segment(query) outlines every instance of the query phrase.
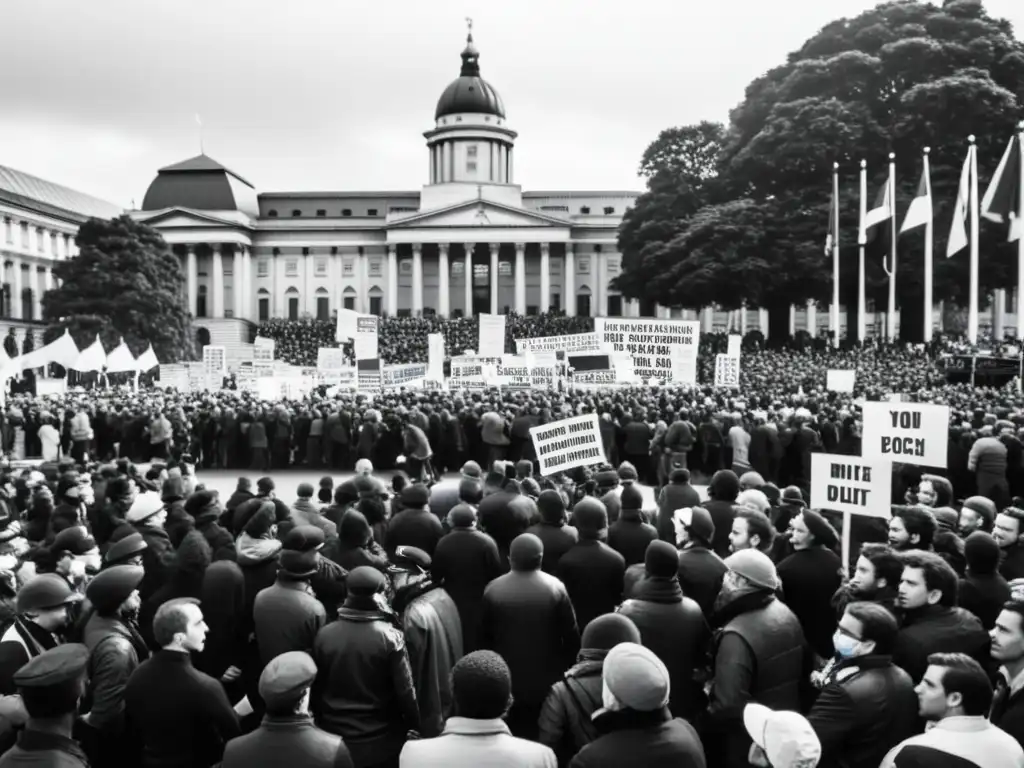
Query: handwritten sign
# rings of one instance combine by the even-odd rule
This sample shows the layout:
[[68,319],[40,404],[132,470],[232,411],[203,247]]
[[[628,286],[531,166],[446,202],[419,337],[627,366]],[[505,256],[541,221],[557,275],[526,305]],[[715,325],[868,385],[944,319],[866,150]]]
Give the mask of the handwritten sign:
[[829,391],[844,393],[853,393],[855,384],[856,371],[852,369],[833,369],[827,371],[826,386]]
[[556,352],[561,351],[566,353],[593,352],[602,351],[603,347],[598,333],[582,333],[578,334],[527,338],[515,340],[518,355],[530,351],[534,352],[551,351]]
[[357,360],[371,360],[379,357],[378,344],[378,327],[379,317],[370,315],[363,315],[356,318],[356,331],[354,339],[354,352]]
[[[645,381],[652,378],[667,382],[673,382],[673,346],[678,345],[693,347],[695,359],[700,337],[700,321],[617,318],[596,318],[595,329],[602,343],[609,346],[615,352],[627,352],[632,353],[635,373]],[[676,357],[682,360],[682,355],[676,351]],[[674,367],[679,370],[678,364]]]
[[605,460],[597,414],[586,414],[530,428],[530,433],[540,465],[541,474],[545,476],[580,466],[588,466]]
[[941,405],[900,402],[879,402],[867,401],[862,405],[863,421],[862,458],[869,461],[887,461],[941,468],[947,467],[947,449],[950,412],[949,406]]
[[740,366],[740,358],[730,356],[726,354],[717,354],[715,364],[715,376],[714,383],[715,387],[735,388],[739,386]]
[[819,453],[813,453],[811,457],[811,483],[810,506],[813,508],[888,519],[890,515],[892,484],[891,462],[872,462],[856,457]]

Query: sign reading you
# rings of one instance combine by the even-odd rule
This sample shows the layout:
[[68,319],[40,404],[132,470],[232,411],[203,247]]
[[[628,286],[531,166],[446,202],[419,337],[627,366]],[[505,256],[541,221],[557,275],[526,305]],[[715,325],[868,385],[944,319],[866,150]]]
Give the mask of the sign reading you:
[[[608,345],[614,352],[628,352],[632,355],[635,374],[645,381],[652,378],[667,382],[673,381],[673,345],[691,346],[695,351],[699,345],[700,331],[700,321],[635,319],[629,318],[596,318],[595,329],[602,344]],[[685,357],[684,353],[676,351],[676,356]]]
[[530,433],[540,465],[541,475],[546,476],[575,467],[591,465],[605,460],[597,414],[586,414],[530,428]]
[[884,461],[943,468],[947,467],[947,450],[950,410],[948,406],[942,405],[900,402],[871,402],[864,402],[862,407],[863,419],[862,458],[868,461]]
[[891,463],[887,462],[875,463],[857,457],[841,456],[831,454],[815,453],[811,455],[811,484],[810,507],[816,509],[824,509],[853,514],[885,518],[890,518],[891,485],[892,481]]

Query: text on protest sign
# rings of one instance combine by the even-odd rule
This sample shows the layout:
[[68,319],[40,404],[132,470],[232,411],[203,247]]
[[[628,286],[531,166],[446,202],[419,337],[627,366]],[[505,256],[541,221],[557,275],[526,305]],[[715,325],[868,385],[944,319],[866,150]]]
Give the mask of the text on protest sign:
[[724,387],[735,388],[739,386],[740,368],[740,358],[731,356],[724,354],[717,354],[715,364],[715,378],[714,385],[717,387]]
[[354,339],[354,349],[357,360],[371,360],[379,357],[378,346],[378,317],[361,315],[356,320],[356,331]]
[[330,372],[348,368],[349,366],[344,350],[340,348],[324,348],[322,347],[318,349],[317,364],[317,369],[322,372]]
[[635,319],[629,318],[596,318],[595,329],[602,343],[608,345],[613,351],[622,352],[627,351],[632,354],[635,373],[645,381],[652,378],[667,382],[673,380],[672,345],[689,345],[695,349],[699,346],[700,330],[700,321]]
[[814,453],[811,457],[811,484],[810,507],[873,517],[890,518],[892,472],[890,462],[871,462],[857,457],[841,456],[832,454]]
[[525,357],[521,356],[505,355],[497,366],[496,370],[500,387],[512,390],[527,390],[531,388],[531,371],[529,363]]
[[500,315],[481,313],[478,317],[478,346],[476,350],[480,353],[503,354],[505,350],[505,338],[506,320],[505,315]]
[[863,421],[862,458],[871,461],[888,461],[942,468],[947,466],[947,448],[950,411],[948,406],[916,403],[876,402],[868,401],[862,405]]
[[597,414],[586,414],[530,428],[530,433],[540,465],[541,474],[545,476],[579,466],[587,466],[602,461],[604,457],[603,447]]
[[421,383],[426,376],[428,366],[424,363],[413,363],[387,366],[382,367],[382,388],[395,388],[405,386],[413,386]]
[[602,345],[598,334],[593,332],[568,335],[526,338],[515,340],[518,355],[530,351],[536,352],[545,351],[560,351],[569,353],[601,351]]

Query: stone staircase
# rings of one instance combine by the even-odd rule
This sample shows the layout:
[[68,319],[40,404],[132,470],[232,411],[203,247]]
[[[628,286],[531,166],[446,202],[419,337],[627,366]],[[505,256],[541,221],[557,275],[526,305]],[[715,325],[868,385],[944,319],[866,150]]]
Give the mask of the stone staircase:
[[[246,320],[230,318],[200,318],[193,321],[193,329],[197,342],[197,352],[201,359],[201,348],[203,340],[210,345],[224,347],[228,372],[236,372],[241,363],[252,360],[252,339],[255,335],[256,324]],[[208,342],[203,330],[209,334]]]

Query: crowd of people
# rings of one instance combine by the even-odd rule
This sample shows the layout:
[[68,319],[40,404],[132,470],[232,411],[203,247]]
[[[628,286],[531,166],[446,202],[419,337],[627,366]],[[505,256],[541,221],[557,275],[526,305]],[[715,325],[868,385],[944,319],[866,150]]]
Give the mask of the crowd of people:
[[[745,342],[739,390],[653,386],[535,392],[396,391],[370,398],[348,393],[266,403],[250,393],[96,389],[43,398],[12,394],[1,418],[5,451],[22,438],[26,453],[45,458],[37,468],[0,467],[0,752],[0,768],[10,765],[295,766],[736,766],[879,768],[922,766],[1024,767],[1024,403],[1018,388],[949,385],[935,363],[936,348],[870,345],[841,351],[805,338],[783,349],[762,349],[754,336]],[[894,465],[893,495],[874,518],[855,518],[849,563],[840,561],[841,517],[809,508],[810,456],[818,451],[860,455],[858,400],[894,394],[951,405],[948,466],[941,468]],[[529,427],[590,411],[600,414],[605,463],[541,477]],[[451,348],[475,346],[475,324],[400,317],[383,323],[381,347],[402,361],[426,357],[426,332],[445,331]],[[512,338],[585,331],[587,319],[509,318]],[[237,490],[227,499],[203,485],[205,468],[239,470]],[[297,465],[324,472],[319,485],[288,486],[280,470]],[[304,330],[276,335],[279,357],[310,349]],[[856,369],[854,392],[827,391],[827,369]],[[727,339],[711,334],[702,340],[701,383]],[[692,485],[697,476],[709,479],[706,502]],[[655,485],[655,505],[645,503],[640,484]]]

